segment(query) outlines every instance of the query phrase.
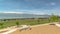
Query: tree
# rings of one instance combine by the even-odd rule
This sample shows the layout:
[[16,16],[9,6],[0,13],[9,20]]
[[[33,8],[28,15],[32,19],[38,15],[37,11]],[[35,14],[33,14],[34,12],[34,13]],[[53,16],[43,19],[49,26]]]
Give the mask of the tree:
[[52,14],[49,18],[49,21],[52,22],[57,22],[59,19],[57,15]]
[[3,28],[3,23],[0,23],[1,28]]
[[2,20],[5,21],[6,21],[6,19]]
[[19,27],[19,22],[16,22],[17,27]]
[[39,25],[39,23],[40,21],[38,17],[37,21]]

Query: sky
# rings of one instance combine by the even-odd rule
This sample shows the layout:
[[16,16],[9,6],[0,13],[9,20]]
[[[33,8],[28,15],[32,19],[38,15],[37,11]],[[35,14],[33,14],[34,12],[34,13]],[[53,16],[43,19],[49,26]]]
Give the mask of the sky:
[[60,0],[0,0],[0,13],[13,13],[24,14],[22,13],[31,14],[36,14],[40,15],[47,14],[52,14],[52,13],[60,15]]

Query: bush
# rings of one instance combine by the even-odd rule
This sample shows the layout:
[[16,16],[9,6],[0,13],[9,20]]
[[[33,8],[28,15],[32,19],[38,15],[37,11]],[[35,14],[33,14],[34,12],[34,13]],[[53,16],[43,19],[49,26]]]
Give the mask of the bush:
[[59,18],[57,17],[59,16],[55,15],[52,14],[49,18],[50,22],[57,22]]

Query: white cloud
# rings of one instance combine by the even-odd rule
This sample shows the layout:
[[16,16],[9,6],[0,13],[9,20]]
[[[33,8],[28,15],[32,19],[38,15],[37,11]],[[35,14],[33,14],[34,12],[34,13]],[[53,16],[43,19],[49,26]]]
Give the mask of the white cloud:
[[20,10],[16,11],[0,11],[0,13],[10,13],[21,14],[32,14],[41,15],[48,14],[49,15],[55,12],[55,13],[59,13],[55,11],[58,11],[56,10],[45,10],[39,9],[35,9],[33,10],[22,10],[18,11]]
[[23,14],[25,12],[0,12],[1,13],[12,13],[19,14]]
[[40,15],[44,15],[46,13],[38,11],[34,11],[24,12],[18,12],[8,11],[10,12],[4,11],[6,12],[0,12],[1,13],[6,13],[17,14],[31,14]]
[[31,10],[30,9],[29,14],[41,15],[48,14],[46,12],[39,10]]

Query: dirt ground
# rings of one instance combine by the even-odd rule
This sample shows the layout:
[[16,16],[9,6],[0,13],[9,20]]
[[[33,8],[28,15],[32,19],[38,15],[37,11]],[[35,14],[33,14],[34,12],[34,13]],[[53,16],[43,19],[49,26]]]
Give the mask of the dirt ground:
[[42,26],[32,27],[32,30],[26,30],[20,31],[18,30],[14,32],[10,33],[11,34],[60,34],[60,27],[58,27],[54,25],[46,25]]

